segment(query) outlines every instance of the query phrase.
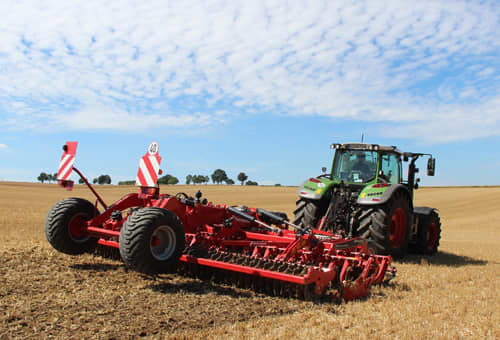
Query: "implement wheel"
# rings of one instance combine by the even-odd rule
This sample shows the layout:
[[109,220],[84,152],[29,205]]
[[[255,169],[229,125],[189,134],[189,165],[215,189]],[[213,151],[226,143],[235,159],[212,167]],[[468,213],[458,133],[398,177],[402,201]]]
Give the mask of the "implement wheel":
[[384,205],[369,210],[370,214],[364,214],[363,218],[360,222],[361,230],[358,230],[361,236],[369,240],[372,248],[379,254],[391,255],[394,258],[403,258],[407,253],[411,223],[410,202],[407,196],[401,191],[397,191],[389,201]]
[[185,246],[185,235],[182,223],[175,214],[167,210],[159,208],[149,207],[138,210],[125,221],[120,233],[119,244],[120,253],[122,258],[127,265],[136,271],[147,274],[167,273],[173,272]]
[[51,209],[46,217],[45,228],[46,238],[53,247],[60,252],[72,255],[76,255],[92,251],[95,247],[97,243],[97,239],[89,236],[84,232],[86,226],[86,222],[92,219],[96,213],[94,205],[85,199],[77,198],[68,198],[56,203]]

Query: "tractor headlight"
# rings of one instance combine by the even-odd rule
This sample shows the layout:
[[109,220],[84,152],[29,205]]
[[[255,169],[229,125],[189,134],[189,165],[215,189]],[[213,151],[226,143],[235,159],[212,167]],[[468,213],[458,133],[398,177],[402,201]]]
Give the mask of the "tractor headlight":
[[373,145],[373,150],[378,151],[379,149],[379,145]]
[[331,144],[331,149],[339,149],[341,146],[341,144]]

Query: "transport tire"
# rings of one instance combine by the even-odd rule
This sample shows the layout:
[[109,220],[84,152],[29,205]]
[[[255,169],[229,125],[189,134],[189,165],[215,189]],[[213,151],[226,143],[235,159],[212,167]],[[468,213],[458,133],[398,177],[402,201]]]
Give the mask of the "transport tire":
[[45,223],[45,235],[50,244],[57,250],[65,254],[76,255],[93,251],[97,243],[97,239],[86,235],[83,230],[86,225],[86,222],[93,218],[98,213],[92,203],[84,199],[78,198],[67,198],[56,203],[49,211]]
[[137,271],[146,274],[170,273],[175,271],[178,261],[185,247],[185,235],[182,223],[178,217],[170,211],[164,209],[153,207],[147,207],[134,212],[125,222],[121,230],[119,240],[119,248],[121,257],[128,266]]
[[316,228],[319,221],[326,211],[326,209],[321,203],[321,201],[311,200],[304,198],[299,198],[296,202],[296,208],[294,211],[294,217],[293,224],[303,227],[309,226],[314,229]]
[[404,257],[408,250],[408,245],[412,219],[411,217],[410,202],[407,195],[402,191],[396,191],[393,196],[386,204],[379,206],[367,209],[360,216],[358,231],[359,235],[363,237],[369,241],[371,249],[379,254],[390,255],[394,258],[399,259]]
[[438,248],[441,235],[441,224],[439,215],[436,211],[432,211],[429,215],[420,215],[419,218],[416,244],[414,246],[412,250],[420,254],[431,255],[435,254]]

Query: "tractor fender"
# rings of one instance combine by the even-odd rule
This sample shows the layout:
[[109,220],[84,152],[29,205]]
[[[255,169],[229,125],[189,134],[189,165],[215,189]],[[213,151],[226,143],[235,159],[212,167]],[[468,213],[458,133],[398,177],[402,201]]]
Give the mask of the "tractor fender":
[[312,200],[319,200],[323,198],[327,194],[334,183],[332,180],[325,178],[321,178],[311,178],[303,182],[299,187],[296,194],[300,197]]
[[360,195],[357,200],[357,204],[366,206],[367,205],[376,205],[385,204],[393,195],[397,191],[402,191],[406,193],[411,204],[410,208],[412,208],[413,203],[411,201],[410,196],[408,190],[406,186],[402,184],[393,184],[388,187],[387,186],[385,190],[381,196],[366,196]]
[[434,212],[438,210],[436,208],[426,207],[414,207],[413,212],[415,213],[413,214],[427,215],[427,216]]

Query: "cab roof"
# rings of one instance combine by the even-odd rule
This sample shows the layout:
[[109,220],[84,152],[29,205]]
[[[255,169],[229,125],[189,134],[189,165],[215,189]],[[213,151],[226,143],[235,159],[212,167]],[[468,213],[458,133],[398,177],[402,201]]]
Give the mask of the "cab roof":
[[347,143],[343,144],[332,144],[331,147],[333,149],[357,150],[383,151],[390,151],[403,155],[403,152],[399,150],[396,146],[387,146],[375,144],[357,143]]

